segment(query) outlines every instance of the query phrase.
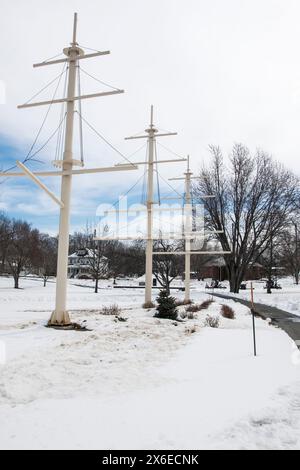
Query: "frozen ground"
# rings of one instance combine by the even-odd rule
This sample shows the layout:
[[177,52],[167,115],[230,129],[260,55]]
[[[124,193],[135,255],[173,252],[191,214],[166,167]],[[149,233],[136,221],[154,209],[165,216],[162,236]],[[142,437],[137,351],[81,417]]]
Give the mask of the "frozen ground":
[[[220,316],[220,305],[217,301],[196,318],[175,325],[169,321],[159,321],[153,317],[153,312],[140,309],[143,299],[143,290],[113,290],[104,281],[97,296],[87,283],[72,282],[69,289],[69,303],[73,319],[80,322],[86,319],[90,332],[63,332],[44,328],[54,301],[54,284],[49,283],[45,290],[39,280],[22,280],[23,290],[14,291],[11,279],[0,278],[0,350],[6,348],[6,361],[0,367],[0,448],[55,449],[193,449],[210,448],[257,449],[300,449],[300,355],[287,335],[261,320],[257,321],[259,358],[253,359],[252,351],[251,318],[247,308],[228,301],[236,313],[236,320],[221,319],[220,329],[205,328],[206,314]],[[122,316],[128,320],[121,323],[113,317],[99,315],[99,308],[115,302],[122,306]],[[193,298],[199,302],[210,297],[201,283],[194,283]],[[179,297],[183,294],[174,292]]]

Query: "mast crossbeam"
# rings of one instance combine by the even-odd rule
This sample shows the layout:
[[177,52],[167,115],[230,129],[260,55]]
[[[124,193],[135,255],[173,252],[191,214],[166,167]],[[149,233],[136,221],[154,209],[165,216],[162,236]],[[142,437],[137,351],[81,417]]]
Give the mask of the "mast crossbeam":
[[[33,64],[34,69],[35,68],[50,65],[59,64],[69,62],[72,60],[72,59],[68,57],[66,58],[49,61]],[[79,60],[91,58],[99,56],[108,55],[110,54],[110,51],[102,51],[104,52],[99,51],[99,52],[88,54],[80,55],[75,59],[78,60]]]
[[68,103],[76,101],[85,99],[89,99],[97,97],[107,96],[124,93],[124,90],[113,90],[113,91],[97,93],[79,96],[77,96],[69,98],[63,98],[45,101],[41,102],[33,103],[29,103],[21,105],[18,106],[18,109],[30,108],[33,107],[63,103]]

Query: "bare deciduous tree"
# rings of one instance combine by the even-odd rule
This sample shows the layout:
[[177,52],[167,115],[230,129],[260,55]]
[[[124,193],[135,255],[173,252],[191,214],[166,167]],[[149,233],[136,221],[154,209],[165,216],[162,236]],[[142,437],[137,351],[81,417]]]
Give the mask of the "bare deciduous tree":
[[20,276],[23,270],[32,266],[34,257],[36,256],[36,251],[39,244],[39,234],[38,230],[33,230],[29,223],[18,220],[13,220],[11,226],[12,224],[11,240],[7,252],[7,262],[14,280],[14,287],[18,290]]
[[41,275],[43,279],[44,287],[46,287],[49,277],[56,275],[57,263],[57,240],[45,234],[40,234],[39,239],[39,244],[37,248],[37,252],[36,259],[37,266]]
[[3,273],[5,270],[6,261],[7,257],[7,253],[10,242],[11,241],[12,233],[11,221],[10,220],[5,214],[1,213],[0,216],[0,273]]
[[211,165],[207,168],[203,168],[199,176],[199,182],[194,188],[194,195],[200,201],[203,194],[214,194],[216,198],[203,200],[207,214],[207,224],[209,228],[224,231],[216,236],[221,246],[224,251],[231,251],[231,254],[225,256],[225,260],[229,278],[231,292],[238,292],[247,268],[251,262],[256,262],[266,249],[271,238],[275,238],[285,225],[291,213],[299,202],[299,180],[281,165],[273,161],[271,157],[262,151],[257,151],[255,155],[251,156],[249,150],[241,144],[235,144],[230,156],[228,168],[226,168],[220,147],[210,146],[212,158]]
[[[183,258],[181,256],[171,255],[155,255],[153,262],[153,272],[155,277],[159,283],[164,289],[169,296],[170,292],[170,286],[173,280],[178,276],[184,272]],[[176,242],[169,240],[164,240],[160,239],[154,243],[154,250],[157,251],[168,252],[179,251],[179,249],[182,245],[182,242]]]
[[298,223],[294,223],[283,231],[279,236],[278,245],[279,261],[282,267],[284,267],[286,273],[294,277],[296,285],[299,285],[300,277],[299,279],[300,265],[300,248],[299,241]]
[[[108,262],[106,256],[105,257],[107,245],[110,241],[103,241],[95,240],[96,235],[96,231],[91,230],[87,230],[86,237],[87,243],[86,247],[88,250],[88,255],[86,259],[87,263],[89,266],[92,276],[95,281],[95,293],[98,293],[99,285],[99,280],[108,276]],[[107,232],[108,228],[104,228],[103,237]]]

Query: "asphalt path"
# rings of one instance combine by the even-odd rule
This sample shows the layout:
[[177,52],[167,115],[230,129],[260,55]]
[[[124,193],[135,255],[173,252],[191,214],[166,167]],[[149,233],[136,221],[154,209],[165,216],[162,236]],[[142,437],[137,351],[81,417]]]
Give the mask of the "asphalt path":
[[[279,327],[287,333],[296,343],[300,350],[300,317],[283,310],[277,308],[272,306],[259,303],[254,303],[254,310],[255,314],[265,319],[271,319],[272,323],[273,324]],[[250,309],[252,308],[251,302],[232,296],[224,294],[216,293],[209,293],[212,295],[219,298],[228,299],[232,300],[246,306]]]

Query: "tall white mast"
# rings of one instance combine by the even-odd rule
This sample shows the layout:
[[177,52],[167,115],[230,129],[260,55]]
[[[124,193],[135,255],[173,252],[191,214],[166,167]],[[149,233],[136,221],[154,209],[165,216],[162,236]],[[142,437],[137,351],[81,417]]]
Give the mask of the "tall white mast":
[[[70,206],[72,186],[72,172],[71,174],[62,176],[61,191],[61,200],[64,206],[60,210],[60,219],[57,266],[56,301],[55,309],[50,320],[50,324],[66,325],[70,324],[70,320],[66,305],[67,299],[68,258],[69,250],[69,244]],[[66,128],[65,137],[65,143],[62,166],[63,170],[72,170],[73,166],[73,142],[74,120],[75,103],[74,101],[76,82],[77,57],[82,54],[82,50],[77,46],[77,12],[74,16],[73,35],[73,39],[70,48],[65,49],[64,52],[69,58],[67,102]]]
[[[57,203],[60,208],[59,243],[58,250],[56,293],[56,301],[55,308],[49,321],[49,326],[65,326],[71,323],[66,304],[67,296],[68,259],[69,241],[70,215],[70,206],[72,186],[72,179],[73,175],[89,174],[95,174],[105,172],[125,171],[138,170],[137,166],[133,164],[117,165],[109,167],[73,170],[73,166],[83,166],[82,162],[73,158],[73,140],[74,124],[75,102],[80,100],[117,94],[124,93],[124,90],[117,89],[112,91],[75,96],[77,69],[79,61],[90,58],[110,54],[110,51],[97,52],[89,54],[85,54],[83,50],[78,47],[77,38],[77,13],[74,14],[73,35],[71,47],[65,48],[63,51],[67,58],[42,62],[34,65],[34,67],[64,63],[68,65],[68,88],[66,97],[35,103],[28,103],[18,106],[19,109],[56,104],[57,103],[67,103],[66,123],[64,149],[63,158],[61,162],[55,162],[55,165],[61,166],[60,171],[50,171],[33,173],[26,167],[22,163],[17,161],[17,165],[22,171],[22,173],[10,172],[11,173],[0,172],[0,176],[13,177],[18,177],[27,176],[53,200]],[[61,187],[61,200],[50,191],[38,178],[38,176],[43,176],[47,177],[58,176],[62,178]]]
[[148,158],[148,176],[147,199],[147,230],[146,253],[146,272],[145,295],[145,304],[150,303],[152,300],[153,267],[153,239],[152,241],[153,233],[153,207],[154,199],[153,201],[154,191],[154,155],[155,135],[158,131],[154,128],[153,121],[153,106],[151,106],[151,110],[150,127],[146,131],[148,134],[148,147],[149,151]]
[[185,233],[189,233],[189,236],[185,237],[185,252],[186,250],[185,259],[185,302],[189,303],[191,299],[190,294],[190,281],[191,259],[191,241],[190,234],[192,231],[192,209],[191,186],[191,179],[192,173],[190,170],[190,159],[188,155],[187,173],[186,171],[185,176],[185,204],[186,208]]

